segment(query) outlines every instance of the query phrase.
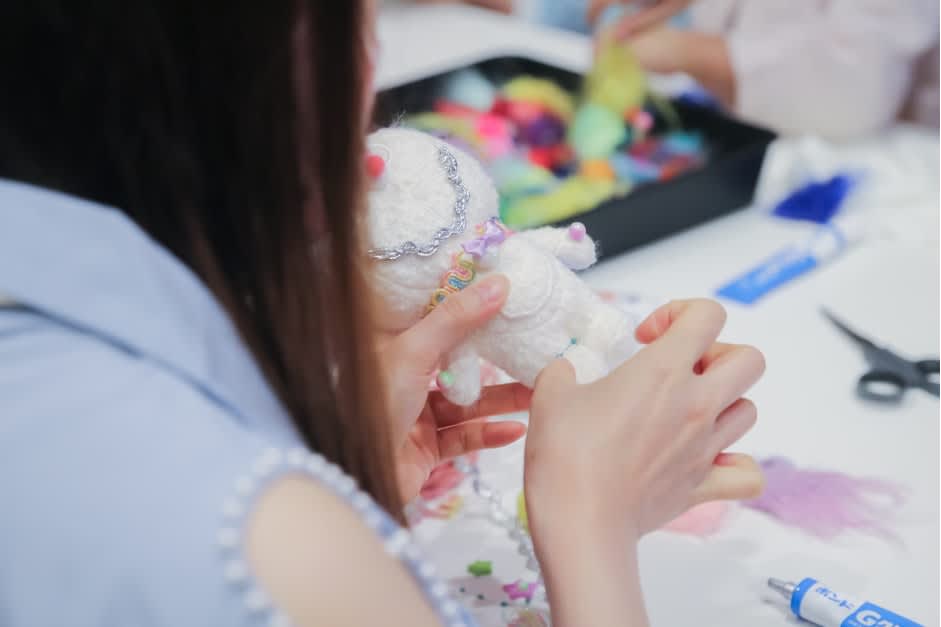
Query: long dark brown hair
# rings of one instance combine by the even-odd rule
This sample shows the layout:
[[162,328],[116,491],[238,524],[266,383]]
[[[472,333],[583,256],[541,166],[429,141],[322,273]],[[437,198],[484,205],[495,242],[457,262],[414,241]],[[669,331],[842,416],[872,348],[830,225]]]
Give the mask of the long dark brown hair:
[[347,470],[400,521],[401,503],[370,338],[357,223],[360,209],[367,54],[365,34],[368,8],[364,0],[191,1],[187,0],[6,0],[0,10],[0,175],[72,194],[119,208],[197,273],[224,305],[308,445]]

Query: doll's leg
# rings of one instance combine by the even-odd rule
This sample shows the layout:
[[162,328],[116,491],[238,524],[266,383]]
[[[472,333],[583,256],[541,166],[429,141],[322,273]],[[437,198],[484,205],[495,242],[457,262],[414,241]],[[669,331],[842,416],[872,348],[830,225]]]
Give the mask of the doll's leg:
[[637,348],[637,344],[633,337],[634,329],[632,323],[625,314],[616,308],[606,304],[600,304],[591,310],[586,318],[587,324],[578,342],[605,356],[608,366],[613,366],[629,358]]
[[481,392],[480,357],[472,345],[464,343],[449,355],[444,369],[439,373],[437,383],[443,395],[451,402],[463,406],[469,406],[478,400]]
[[573,366],[575,370],[577,384],[584,384],[593,382],[603,377],[607,371],[605,360],[602,354],[584,345],[572,345],[564,352],[563,357],[569,361]]

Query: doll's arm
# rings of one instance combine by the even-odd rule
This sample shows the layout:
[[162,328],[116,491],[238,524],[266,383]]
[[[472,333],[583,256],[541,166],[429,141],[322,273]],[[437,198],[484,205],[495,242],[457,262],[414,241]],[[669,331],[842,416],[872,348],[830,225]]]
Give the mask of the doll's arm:
[[583,225],[577,222],[565,228],[544,227],[520,232],[516,237],[523,237],[534,245],[559,259],[563,264],[574,270],[583,270],[594,264],[597,260],[597,253],[595,243],[586,233]]
[[470,406],[479,399],[481,391],[481,381],[480,358],[476,350],[470,342],[465,342],[448,355],[444,368],[439,374],[437,380],[438,386],[444,396],[453,403],[463,406]]

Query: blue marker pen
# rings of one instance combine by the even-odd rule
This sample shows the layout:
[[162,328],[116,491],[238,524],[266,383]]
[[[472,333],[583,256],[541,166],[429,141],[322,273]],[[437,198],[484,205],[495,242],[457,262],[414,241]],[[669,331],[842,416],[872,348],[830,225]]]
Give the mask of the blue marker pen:
[[835,592],[825,585],[812,578],[806,578],[796,584],[772,578],[768,580],[769,587],[778,592],[789,601],[791,611],[800,618],[821,627],[923,627],[922,625],[867,601],[859,601]]

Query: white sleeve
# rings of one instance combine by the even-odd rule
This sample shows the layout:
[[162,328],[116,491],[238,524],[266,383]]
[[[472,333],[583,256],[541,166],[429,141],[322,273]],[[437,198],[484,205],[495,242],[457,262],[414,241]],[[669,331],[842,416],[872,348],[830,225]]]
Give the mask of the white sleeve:
[[736,110],[742,117],[789,134],[812,133],[839,139],[874,131],[893,122],[911,90],[916,60],[937,43],[939,10],[937,0],[838,0],[824,1],[762,0],[741,3],[735,22],[728,27],[727,39],[731,61],[736,78]]

